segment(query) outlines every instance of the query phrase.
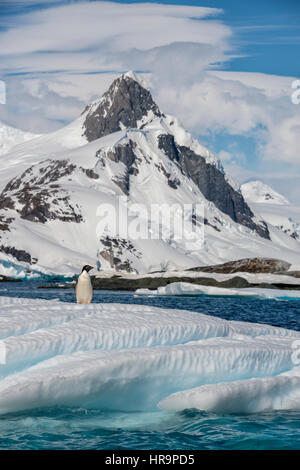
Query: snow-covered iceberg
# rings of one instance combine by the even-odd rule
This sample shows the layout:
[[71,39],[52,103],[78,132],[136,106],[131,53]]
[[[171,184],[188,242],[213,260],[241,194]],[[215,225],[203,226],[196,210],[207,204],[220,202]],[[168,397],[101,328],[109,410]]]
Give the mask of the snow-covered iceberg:
[[[229,321],[203,314],[181,310],[157,308],[143,305],[103,304],[79,305],[65,302],[0,297],[0,414],[41,407],[58,406],[74,406],[118,410],[157,410],[157,406],[173,410],[195,407],[208,410],[215,409],[219,412],[250,411],[269,409],[300,409],[300,376],[295,354],[295,345],[300,347],[300,332],[267,325],[235,321]],[[229,405],[235,400],[235,406]]]
[[142,295],[200,295],[223,296],[228,296],[257,297],[267,299],[277,299],[281,300],[286,299],[300,299],[300,290],[257,288],[223,288],[211,286],[198,285],[186,282],[175,282],[164,286],[162,286],[155,290],[145,289],[137,289],[135,294]]

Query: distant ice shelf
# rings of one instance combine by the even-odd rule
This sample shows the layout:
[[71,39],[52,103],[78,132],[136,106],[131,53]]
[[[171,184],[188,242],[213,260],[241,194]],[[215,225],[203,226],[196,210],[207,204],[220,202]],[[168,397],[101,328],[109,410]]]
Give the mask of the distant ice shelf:
[[300,345],[300,332],[262,324],[232,321],[184,310],[156,308],[151,306],[116,304],[100,304],[80,305],[64,302],[0,297],[0,343],[1,347],[0,368],[0,414],[52,406],[75,406],[115,410],[156,410],[160,408],[175,411],[186,408],[196,408],[221,412],[248,412],[281,409],[300,409],[300,373],[295,360],[295,346]]

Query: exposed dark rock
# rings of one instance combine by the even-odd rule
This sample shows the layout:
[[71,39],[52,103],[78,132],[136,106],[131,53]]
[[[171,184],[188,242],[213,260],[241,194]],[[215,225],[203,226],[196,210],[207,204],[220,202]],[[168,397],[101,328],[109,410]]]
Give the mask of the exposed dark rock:
[[285,229],[283,225],[279,225],[281,226],[275,226],[278,228],[288,235],[292,238],[296,240],[299,240],[299,233],[298,233],[295,231],[291,232],[293,231],[290,229]]
[[121,259],[115,256],[109,251],[104,250],[100,252],[100,255],[107,261],[108,261],[112,269],[113,268],[117,270],[115,271],[120,271],[135,272],[135,270],[133,269],[129,260],[124,260],[126,261],[122,262]]
[[19,250],[14,247],[9,246],[5,246],[1,245],[0,247],[0,251],[7,254],[12,256],[21,262],[26,262],[31,264],[32,260],[31,255],[27,252],[24,250]]
[[204,224],[209,226],[216,230],[216,231],[221,232],[221,231],[217,226],[210,223],[207,218],[204,218]]
[[235,261],[227,262],[227,263],[209,266],[190,268],[186,271],[206,272],[215,273],[234,273],[239,272],[262,273],[273,273],[282,272],[286,273],[291,265],[291,264],[285,261],[269,258],[246,258]]
[[5,217],[4,215],[0,215],[0,231],[4,232],[5,231],[10,231],[10,225],[14,219],[10,217]]
[[99,174],[97,173],[92,169],[86,169],[81,167],[81,170],[91,179],[99,179]]
[[129,253],[133,255],[138,258],[141,258],[141,253],[137,251],[133,244],[128,240],[115,238],[108,236],[101,238],[100,241],[104,248],[99,254],[107,261],[109,262],[110,266],[118,271],[136,272],[134,271],[136,270],[132,268],[131,263],[126,257]]
[[135,163],[136,157],[134,150],[136,147],[136,143],[130,140],[129,141],[129,142],[124,145],[118,145],[114,147],[114,150],[107,153],[107,157],[111,160],[117,163],[121,162],[122,163],[128,168],[129,168]]
[[[29,187],[41,186],[45,184],[50,185],[51,183],[55,183],[60,179],[65,176],[72,174],[76,168],[76,165],[72,164],[66,160],[54,160],[48,159],[37,165],[34,165],[25,170],[20,176],[13,179],[8,183],[4,189],[3,193],[9,192],[16,191],[25,186],[31,188]],[[40,164],[40,168],[35,168],[39,166]]]
[[5,196],[4,190],[0,196],[0,210],[5,209],[3,210],[14,209],[15,205],[13,199],[10,197],[6,195]]
[[[132,279],[123,277],[120,275],[115,275],[109,278],[92,277],[92,284],[94,289],[105,290],[119,290],[134,291],[140,288],[146,288],[150,290],[156,289],[174,282],[187,282],[191,284],[224,288],[264,288],[285,290],[287,289],[300,290],[300,285],[276,283],[270,284],[265,283],[255,284],[250,283],[245,279],[239,276],[236,276],[226,281],[218,281],[211,278],[199,277],[195,278],[185,277],[154,277],[144,276],[146,277]],[[55,284],[47,284],[49,285],[40,286],[40,288],[72,288],[75,286],[63,286]]]
[[138,82],[127,76],[122,76],[114,81],[106,93],[102,97],[97,107],[92,104],[83,111],[88,111],[83,127],[85,136],[89,142],[93,141],[97,139],[125,128],[138,128],[138,122],[145,118],[150,110],[156,116],[160,117],[162,115],[157,105],[153,100],[150,92],[139,84]]
[[177,189],[180,185],[180,181],[179,179],[175,177],[174,179],[170,179],[169,177],[168,181],[168,185],[173,189]]
[[[12,179],[5,187],[0,196],[0,208],[1,212],[0,217],[4,217],[3,211],[9,209],[14,209],[20,214],[21,218],[34,222],[44,223],[48,220],[60,220],[66,222],[81,222],[83,219],[78,209],[73,207],[70,202],[70,197],[67,191],[63,190],[57,182],[62,178],[71,174],[75,171],[76,166],[65,160],[47,160],[30,167],[18,177]],[[6,227],[4,221],[4,228]]]
[[162,163],[157,164],[157,162],[155,165],[158,170],[163,173],[166,178],[169,179],[170,177],[170,173],[167,171]]
[[300,290],[300,285],[296,286],[293,284],[285,284],[277,283],[275,284],[259,283],[254,284],[239,276],[234,277],[225,281],[218,281],[211,278],[199,277],[195,278],[185,277],[152,277],[146,276],[141,278],[131,279],[116,275],[109,278],[92,278],[92,281],[94,289],[123,290],[134,291],[140,288],[146,288],[152,290],[176,282],[185,282],[196,285],[210,286],[224,288],[251,288],[256,287],[260,288],[281,289],[283,290],[288,289]]
[[95,157],[99,159],[98,165],[99,165],[103,168],[105,168],[106,164],[105,158],[106,160],[106,154],[104,153],[102,148],[101,148],[96,152]]
[[115,146],[113,151],[109,151],[107,154],[107,158],[117,163],[122,162],[125,167],[124,172],[121,176],[117,175],[112,179],[121,189],[127,196],[129,194],[130,186],[130,175],[137,175],[139,171],[135,164],[137,159],[134,151],[136,147],[136,143],[130,140],[124,145],[119,145]]
[[177,189],[180,185],[181,183],[179,179],[175,177],[172,180],[171,175],[171,173],[167,171],[162,163],[160,162],[159,164],[155,164],[156,168],[161,172],[163,173],[167,180],[169,186],[173,189]]
[[9,277],[8,276],[0,275],[0,282],[22,282],[22,280],[20,279]]
[[181,164],[181,160],[179,152],[173,135],[169,134],[160,134],[158,138],[158,144],[159,148],[163,150],[165,154],[169,157],[170,160],[179,164]]
[[270,239],[269,231],[266,224],[262,222],[258,224],[253,221],[254,215],[241,193],[237,191],[227,182],[223,173],[216,166],[206,162],[205,158],[197,154],[188,147],[177,145],[173,136],[167,134],[159,136],[159,146],[171,160],[177,163],[182,169],[187,176],[191,178],[198,187],[206,199],[214,203],[217,208],[224,213],[230,216],[233,221],[245,226],[252,230],[256,231],[261,237]]

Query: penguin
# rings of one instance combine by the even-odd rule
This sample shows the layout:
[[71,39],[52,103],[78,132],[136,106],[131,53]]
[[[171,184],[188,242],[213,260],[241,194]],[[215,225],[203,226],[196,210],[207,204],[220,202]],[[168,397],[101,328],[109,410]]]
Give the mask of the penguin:
[[93,267],[88,265],[85,265],[82,269],[81,273],[78,277],[77,282],[75,287],[75,291],[77,302],[77,303],[84,304],[90,304],[93,296],[93,290],[91,281],[89,273],[89,271],[93,269]]

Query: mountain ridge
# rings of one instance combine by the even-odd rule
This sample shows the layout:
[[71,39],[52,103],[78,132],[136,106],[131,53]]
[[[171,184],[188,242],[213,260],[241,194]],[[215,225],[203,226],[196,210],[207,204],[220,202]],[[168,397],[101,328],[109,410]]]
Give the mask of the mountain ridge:
[[[0,212],[0,268],[8,274],[27,265],[41,272],[72,274],[81,264],[101,262],[104,270],[136,272],[146,272],[171,265],[186,268],[260,255],[274,258],[279,246],[284,248],[285,259],[296,261],[298,244],[285,234],[280,235],[249,207],[238,188],[232,185],[218,159],[187,132],[174,117],[162,113],[150,94],[132,74],[125,74],[114,81],[105,96],[92,102],[75,121],[57,132],[40,137],[13,149],[3,161]],[[204,217],[198,220],[190,212],[187,216],[196,227],[205,225],[205,237],[192,249],[182,240],[176,240],[172,233],[156,239],[138,240],[97,232],[99,206],[108,204],[115,210],[120,197],[127,198],[129,208],[142,203],[149,211],[152,204],[203,204]],[[142,103],[137,111],[132,106],[137,96],[141,97]],[[165,221],[161,220],[155,230],[165,233]],[[124,109],[125,102],[130,108]]]
[[[99,101],[89,106],[85,111],[86,115],[83,126],[84,134],[89,142],[126,128],[142,129],[156,118],[166,118],[154,101],[149,91],[144,88],[132,75],[125,74],[115,80]],[[203,156],[198,154],[187,146],[178,145],[175,138],[170,132],[159,136],[159,148],[164,150],[167,156],[179,166],[197,185],[205,197],[216,205],[220,210],[228,215],[236,222],[255,230],[262,237],[269,238],[268,228],[262,222],[259,226],[253,219],[254,215],[240,192],[236,191],[225,178],[222,170],[214,165],[208,164]]]

